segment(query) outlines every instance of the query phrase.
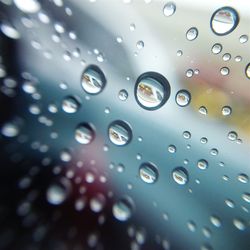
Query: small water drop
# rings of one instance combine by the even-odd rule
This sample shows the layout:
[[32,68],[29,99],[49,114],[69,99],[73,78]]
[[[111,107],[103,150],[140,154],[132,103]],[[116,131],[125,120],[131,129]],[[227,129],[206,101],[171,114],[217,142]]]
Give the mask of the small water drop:
[[135,97],[138,104],[142,107],[148,110],[154,110],[160,108],[168,99],[170,95],[170,87],[169,83],[165,77],[155,72],[149,72],[141,75],[137,80],[135,86]]
[[75,137],[76,141],[80,143],[81,144],[88,144],[92,142],[94,138],[95,134],[94,130],[91,125],[86,123],[81,123],[83,124],[78,125],[75,131]]
[[242,199],[247,202],[250,203],[250,193],[246,193],[242,194]]
[[192,69],[188,69],[186,72],[186,76],[189,78],[191,78],[193,76],[194,72]]
[[154,164],[148,162],[141,164],[141,165],[139,169],[139,174],[141,179],[146,183],[152,184],[156,182],[158,178],[158,172],[157,168]]
[[6,123],[2,126],[1,131],[2,135],[4,135],[6,137],[14,137],[18,135],[19,133],[19,127],[15,124],[11,122],[8,122]]
[[201,106],[199,109],[199,113],[203,115],[207,115],[208,112],[206,107],[205,106]]
[[231,58],[231,54],[229,53],[225,53],[222,58],[224,61],[229,61]]
[[174,14],[176,10],[176,6],[174,2],[169,2],[163,7],[163,11],[164,15],[168,17],[173,15]]
[[212,49],[212,53],[215,54],[219,54],[222,50],[222,45],[218,43],[217,43],[213,45]]
[[120,90],[118,96],[121,101],[126,101],[128,97],[128,93],[125,89],[121,89],[123,90]]
[[248,36],[246,35],[241,35],[239,38],[240,43],[242,43],[242,44],[247,42],[248,40]]
[[224,35],[228,34],[234,30],[238,24],[239,20],[238,14],[237,13],[233,8],[229,7],[224,7],[215,11],[212,16],[210,22],[211,28],[213,32],[217,35]]
[[246,174],[240,173],[242,174],[239,174],[237,178],[239,182],[244,183],[244,184],[248,183],[249,179],[249,178]]
[[14,4],[15,4],[17,8],[24,12],[29,13],[34,13],[39,11],[41,7],[40,3],[36,0],[14,0]]
[[1,28],[0,26],[2,33],[3,31],[3,34],[12,39],[18,39],[20,38],[20,34],[15,27],[8,23],[4,22],[1,24]]
[[190,139],[191,137],[191,133],[188,131],[184,131],[183,133],[183,137],[186,139]]
[[130,31],[134,31],[136,29],[136,25],[133,23],[131,24],[130,25]]
[[118,43],[122,43],[123,42],[123,38],[119,36],[116,38],[116,40]]
[[186,90],[181,90],[179,91],[178,91],[175,98],[176,102],[179,106],[184,107],[188,105],[189,105],[190,101],[191,101],[191,97],[190,93]]
[[197,162],[197,167],[202,170],[204,170],[208,168],[208,162],[206,160],[202,159]]
[[231,107],[229,106],[224,106],[221,111],[223,116],[227,116],[231,115],[232,111]]
[[106,81],[105,77],[103,73],[97,66],[93,65],[91,65],[85,69],[82,75],[81,85],[84,90],[89,94],[98,94],[104,89],[106,82]]
[[100,193],[99,192],[96,196],[91,198],[89,203],[90,207],[90,208],[93,212],[98,213],[102,211],[105,205],[106,201],[106,199],[104,195]]
[[175,153],[176,151],[176,147],[173,145],[169,145],[168,148],[168,152],[171,153]]
[[183,51],[182,50],[178,50],[176,54],[178,57],[182,56],[183,55]]
[[217,216],[213,215],[211,217],[210,215],[210,220],[212,224],[216,227],[219,227],[217,228],[221,227],[221,221]]
[[239,230],[244,231],[246,229],[246,225],[245,221],[244,221],[241,219],[236,218],[236,219],[233,220],[233,223],[235,227]]
[[132,137],[132,131],[130,127],[126,122],[119,120],[113,122],[109,125],[108,132],[109,138],[112,143],[118,146],[123,146],[127,144],[131,141]]
[[182,167],[179,167],[175,168],[172,172],[172,176],[175,182],[180,185],[184,185],[187,184],[187,183],[189,179],[188,175],[188,171],[184,168]]
[[234,141],[237,140],[238,136],[238,134],[234,131],[230,131],[227,136],[227,137],[230,141]]
[[80,102],[74,97],[72,96],[68,96],[64,98],[62,102],[62,107],[63,111],[65,111],[67,113],[74,113],[78,111],[81,105],[80,106]]
[[225,76],[229,74],[230,72],[229,68],[227,67],[222,67],[220,70],[221,75]]
[[139,40],[136,44],[136,46],[139,50],[144,48],[144,42],[140,40],[140,42]]
[[198,36],[198,29],[194,27],[190,28],[186,33],[186,36],[187,40],[191,41],[195,40]]
[[113,215],[117,220],[122,221],[126,221],[131,218],[134,208],[134,203],[131,198],[126,196],[122,198],[116,202],[114,204],[112,209]]
[[226,205],[231,208],[234,208],[235,206],[233,201],[229,199],[226,199],[225,202]]

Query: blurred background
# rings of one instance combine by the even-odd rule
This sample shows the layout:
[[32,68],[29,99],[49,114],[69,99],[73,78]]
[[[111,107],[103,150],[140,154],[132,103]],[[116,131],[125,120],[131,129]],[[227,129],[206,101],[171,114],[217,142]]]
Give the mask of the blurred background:
[[247,1],[213,0],[207,2],[195,0],[180,0],[170,1],[148,0],[0,0],[0,197],[0,249],[57,250],[107,249],[112,250],[150,250],[167,249],[180,250],[210,249],[250,250],[250,184],[249,180],[250,168],[250,48],[249,37],[250,5]]

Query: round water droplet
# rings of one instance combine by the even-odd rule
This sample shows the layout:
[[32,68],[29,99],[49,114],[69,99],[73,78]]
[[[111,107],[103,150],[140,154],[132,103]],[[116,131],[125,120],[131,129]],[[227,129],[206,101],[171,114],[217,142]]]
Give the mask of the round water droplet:
[[241,173],[243,174],[239,174],[237,180],[238,178],[238,181],[245,184],[248,183],[249,179],[249,177],[245,174]]
[[221,75],[225,76],[229,74],[230,72],[229,68],[227,67],[222,67],[220,70]]
[[133,31],[136,29],[136,25],[133,23],[131,24],[130,25],[130,30]]
[[158,172],[157,167],[153,164],[148,162],[141,164],[141,165],[139,169],[139,174],[141,179],[146,183],[147,183],[151,184],[156,182],[158,178]]
[[130,218],[131,218],[134,208],[134,203],[130,197],[124,197],[115,203],[114,204],[112,209],[113,215],[117,220],[122,221],[126,221]]
[[71,96],[68,96],[64,98],[62,103],[62,107],[63,111],[65,111],[67,113],[74,113],[78,111],[80,107],[80,103],[75,97]]
[[222,58],[223,58],[224,61],[229,61],[231,58],[231,54],[227,53],[225,53]]
[[142,41],[138,41],[136,45],[137,48],[140,49],[144,48],[144,42]]
[[246,223],[241,219],[237,219],[237,218],[233,220],[233,223],[235,227],[239,230],[244,231],[246,228]]
[[84,90],[89,94],[98,94],[104,89],[106,82],[106,81],[105,77],[103,73],[97,66],[93,65],[92,65],[88,67],[84,70],[84,71],[81,78],[81,85]]
[[46,194],[47,200],[50,204],[55,205],[59,205],[63,203],[66,200],[70,193],[72,188],[71,185],[70,181],[66,178],[61,178],[61,179],[57,181],[48,187]]
[[183,137],[186,139],[190,139],[191,137],[191,133],[188,131],[184,131],[183,133]]
[[176,10],[176,6],[175,3],[171,2],[169,2],[163,7],[163,11],[164,15],[168,17],[173,15],[174,14]]
[[250,79],[250,62],[246,67],[245,69],[245,73],[248,79]]
[[5,22],[4,21],[1,25],[1,31],[8,37],[12,39],[19,39],[20,37],[20,35],[16,28],[10,24]]
[[229,7],[224,7],[215,11],[212,16],[210,22],[211,28],[213,32],[217,35],[224,35],[228,34],[234,30],[238,24],[239,20],[238,14],[233,8]]
[[237,140],[238,136],[238,134],[236,132],[232,131],[230,131],[227,136],[228,139],[232,141],[233,141]]
[[169,145],[168,148],[169,153],[175,153],[176,151],[176,147],[173,145]]
[[186,76],[189,78],[191,78],[193,76],[194,72],[192,69],[188,69],[186,72]]
[[190,93],[186,90],[181,90],[177,92],[175,99],[177,104],[182,107],[186,106],[190,103],[191,99],[191,97]]
[[199,109],[199,113],[203,115],[207,115],[208,112],[206,107],[205,106],[201,106]]
[[70,151],[67,149],[63,149],[60,154],[60,159],[65,162],[69,162],[70,161],[72,157]]
[[166,78],[158,73],[154,72],[149,72],[143,74],[137,79],[134,92],[135,92],[135,97],[138,104],[142,107],[148,110],[154,110],[160,108],[169,99],[170,93],[170,87],[169,83]]
[[218,155],[219,152],[218,151],[216,148],[212,148],[210,152],[210,154],[214,156]]
[[182,50],[178,50],[176,54],[178,55],[176,56],[182,56],[183,55],[183,51]]
[[186,33],[186,36],[187,40],[191,41],[195,40],[198,36],[198,29],[194,27],[190,28]]
[[122,43],[123,42],[123,38],[119,36],[116,38],[116,40],[118,43]]
[[123,101],[127,100],[128,96],[128,92],[124,89],[121,89],[123,90],[120,90],[118,96],[121,101]]
[[247,202],[250,203],[250,193],[246,193],[242,194],[242,199]]
[[39,2],[36,0],[14,0],[14,4],[15,4],[17,8],[24,12],[29,13],[34,13],[40,10],[41,6]]
[[196,230],[196,224],[192,221],[188,221],[187,224],[188,229],[192,232],[195,232]]
[[227,116],[231,115],[232,111],[231,107],[229,106],[224,106],[222,109],[222,114],[223,116]]
[[212,215],[211,217],[210,215],[210,220],[212,224],[216,227],[221,227],[221,220],[216,216]]
[[179,167],[175,168],[172,172],[172,176],[175,182],[180,185],[184,185],[187,184],[189,178],[188,176],[188,172],[185,168],[181,167]]
[[90,208],[93,212],[98,213],[102,211],[105,205],[106,201],[106,199],[104,195],[100,193],[98,194],[94,197],[90,199],[90,204],[89,202]]
[[242,43],[242,44],[247,42],[248,40],[248,36],[246,35],[241,35],[239,38],[240,43]]
[[240,56],[236,56],[235,58],[235,62],[241,62],[242,61],[242,57]]
[[218,43],[217,43],[213,45],[212,49],[212,53],[215,54],[219,54],[222,50],[222,45]]
[[83,124],[78,125],[75,131],[75,137],[76,141],[80,143],[81,144],[88,144],[92,142],[94,138],[95,134],[94,130],[91,125],[86,123],[81,123]]
[[197,162],[197,167],[201,169],[202,170],[204,170],[208,168],[208,162],[206,160],[202,159]]
[[2,135],[6,136],[7,137],[14,137],[18,135],[19,133],[19,128],[16,124],[9,122],[6,123],[2,126],[1,131]]
[[108,134],[110,141],[114,144],[118,146],[122,146],[127,144],[131,141],[132,137],[132,131],[130,127],[126,122],[119,120],[112,122],[109,126],[108,130]]

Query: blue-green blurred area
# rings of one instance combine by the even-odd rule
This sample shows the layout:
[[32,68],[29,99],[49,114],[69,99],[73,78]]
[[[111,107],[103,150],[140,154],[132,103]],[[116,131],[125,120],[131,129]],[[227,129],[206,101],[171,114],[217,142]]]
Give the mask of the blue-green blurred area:
[[211,1],[207,2],[184,0],[169,1],[147,0],[98,0],[94,1],[60,0],[0,0],[0,143],[1,147],[0,204],[0,249],[63,249],[154,250],[158,249],[203,250],[217,249],[250,250],[249,208],[250,200],[249,168],[250,156],[250,71],[247,66],[250,60],[249,32],[250,4],[245,1]]

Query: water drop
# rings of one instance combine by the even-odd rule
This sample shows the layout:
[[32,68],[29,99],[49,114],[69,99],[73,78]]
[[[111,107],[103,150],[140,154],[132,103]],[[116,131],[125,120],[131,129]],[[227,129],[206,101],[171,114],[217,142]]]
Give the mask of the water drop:
[[188,180],[189,180],[188,173],[186,169],[182,167],[179,167],[175,168],[172,172],[172,176],[175,182],[180,185],[184,185],[187,184]]
[[191,133],[188,131],[184,131],[183,133],[183,137],[186,139],[190,139],[191,137]]
[[48,16],[45,12],[42,11],[38,13],[38,17],[41,22],[47,24],[50,22],[50,18]]
[[116,40],[118,43],[122,43],[123,42],[123,38],[119,36],[116,38]]
[[114,144],[118,146],[122,146],[127,144],[131,141],[132,137],[132,131],[130,127],[126,122],[119,120],[112,122],[109,126],[108,130],[108,134],[110,141]]
[[93,212],[98,213],[102,211],[105,205],[106,201],[105,196],[102,194],[100,193],[98,194],[94,197],[90,199],[90,204],[89,202],[90,207]]
[[176,10],[176,6],[175,3],[171,2],[169,2],[163,7],[163,11],[164,15],[168,17],[173,15],[174,14]]
[[141,179],[146,183],[152,184],[156,182],[158,178],[158,172],[157,168],[154,164],[148,162],[141,164],[141,165],[139,169],[139,174]]
[[65,162],[69,162],[70,161],[72,157],[70,151],[67,149],[63,149],[60,154],[60,159]]
[[226,205],[231,208],[234,208],[235,206],[233,201],[229,199],[226,199],[225,202]]
[[201,106],[199,109],[199,113],[203,115],[207,115],[208,112],[206,107],[205,106]]
[[182,90],[178,91],[175,98],[176,102],[179,106],[183,107],[187,106],[190,102],[191,101],[191,97],[190,93],[186,90]]
[[235,58],[235,62],[241,62],[242,61],[242,57],[240,56],[236,56]]
[[250,79],[250,62],[246,67],[245,69],[245,73],[248,79]]
[[165,77],[155,72],[149,72],[141,75],[137,80],[135,86],[135,97],[138,104],[142,107],[148,110],[154,110],[160,108],[168,99],[170,95],[170,87],[169,83]]
[[192,69],[188,69],[186,72],[186,76],[189,78],[191,78],[193,76],[194,72]]
[[192,221],[188,221],[187,224],[188,229],[192,232],[195,232],[196,230],[196,224]]
[[228,34],[234,30],[238,24],[239,20],[238,14],[237,13],[233,8],[229,7],[224,7],[215,11],[212,16],[210,22],[211,28],[213,32],[217,35],[224,35]]
[[75,137],[76,141],[80,143],[81,144],[88,144],[92,142],[94,138],[95,135],[94,130],[91,125],[86,123],[81,123],[83,124],[78,125],[75,131]]
[[81,78],[81,85],[84,90],[89,94],[98,94],[104,89],[106,82],[106,81],[105,77],[103,73],[97,66],[93,65],[92,65],[88,67],[84,70],[84,71]]
[[229,74],[230,72],[229,68],[227,67],[222,67],[220,70],[221,75],[225,76]]
[[249,177],[245,174],[241,173],[243,174],[239,174],[237,178],[239,182],[244,183],[244,184],[248,183],[249,179]]
[[248,40],[248,36],[246,35],[241,35],[239,38],[240,43],[242,43],[242,44],[247,42]]
[[59,205],[63,203],[66,200],[70,193],[72,188],[71,189],[71,184],[67,178],[61,178],[61,179],[50,185],[47,190],[46,194],[47,200],[50,204],[55,205]]
[[218,155],[218,149],[214,148],[212,148],[210,152],[210,154],[214,156]]
[[68,96],[64,98],[62,102],[62,107],[63,111],[65,111],[67,113],[74,113],[78,111],[81,105],[80,106],[80,102],[74,97],[72,96]]
[[202,170],[204,170],[208,168],[208,162],[206,160],[202,159],[197,162],[197,167]]
[[137,48],[140,49],[144,48],[144,42],[140,40],[140,41],[137,42],[136,45]]
[[175,153],[176,151],[176,147],[173,145],[169,145],[168,148],[169,153]]
[[65,32],[65,30],[64,26],[60,23],[56,22],[54,25],[54,27],[56,31],[57,32],[61,34]]
[[246,223],[241,219],[237,219],[237,218],[233,220],[233,223],[235,227],[239,230],[244,231],[246,228]]
[[121,101],[123,101],[127,100],[128,96],[128,92],[124,89],[121,89],[123,90],[120,90],[118,96]]
[[131,24],[130,25],[130,31],[134,31],[136,29],[136,25],[133,23]]
[[230,131],[227,136],[228,139],[232,141],[233,141],[237,140],[238,136],[238,134],[234,131]]
[[242,199],[247,202],[250,203],[250,193],[246,193],[242,194]]
[[232,111],[231,107],[229,106],[224,106],[222,109],[222,114],[223,116],[227,116],[231,115]]
[[229,61],[231,58],[231,54],[227,53],[225,53],[222,58],[224,61]]
[[210,215],[210,220],[211,222],[214,226],[219,228],[220,226],[221,228],[221,220],[216,216],[212,215],[211,217]]
[[1,25],[1,31],[8,37],[12,39],[18,39],[20,38],[20,34],[15,27],[8,23],[4,22]]
[[212,53],[215,54],[219,54],[222,50],[222,45],[218,43],[217,43],[213,45],[212,49]]
[[34,13],[40,10],[41,6],[39,2],[36,0],[14,0],[14,4],[15,4],[17,8],[24,12],[29,13]]
[[194,27],[190,28],[186,33],[186,36],[187,40],[191,41],[195,40],[198,36],[198,29]]
[[182,56],[183,55],[183,51],[182,50],[178,50],[176,54],[178,57]]
[[134,210],[134,204],[131,198],[129,197],[123,197],[115,203],[114,204],[112,209],[113,215],[117,220],[122,221],[126,221],[130,218],[131,218],[133,210]]
[[18,135],[19,133],[19,128],[16,124],[9,122],[6,123],[2,126],[1,131],[2,135],[6,136],[7,137],[14,137]]

